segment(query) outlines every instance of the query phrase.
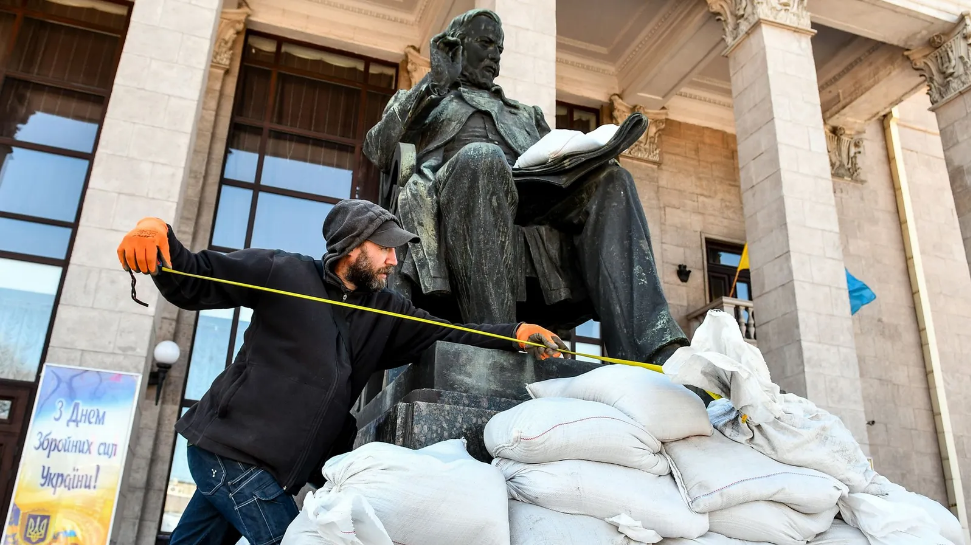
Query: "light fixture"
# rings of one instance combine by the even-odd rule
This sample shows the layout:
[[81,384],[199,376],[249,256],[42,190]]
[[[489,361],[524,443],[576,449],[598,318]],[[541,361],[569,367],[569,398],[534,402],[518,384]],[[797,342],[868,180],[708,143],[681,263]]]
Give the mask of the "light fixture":
[[153,353],[156,370],[150,373],[148,384],[157,386],[155,404],[158,405],[162,389],[168,372],[180,356],[180,348],[175,342],[167,340],[157,344]]
[[692,271],[688,269],[685,264],[678,264],[677,275],[680,281],[684,283],[688,282],[690,275]]

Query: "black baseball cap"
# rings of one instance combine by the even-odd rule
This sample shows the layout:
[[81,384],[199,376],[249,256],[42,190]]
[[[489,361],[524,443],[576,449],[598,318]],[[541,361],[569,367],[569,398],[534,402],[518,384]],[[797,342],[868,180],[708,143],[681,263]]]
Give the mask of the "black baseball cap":
[[417,235],[406,230],[399,226],[397,222],[393,220],[388,220],[379,226],[367,239],[372,242],[386,248],[396,248],[404,245],[407,243],[417,243],[420,239]]

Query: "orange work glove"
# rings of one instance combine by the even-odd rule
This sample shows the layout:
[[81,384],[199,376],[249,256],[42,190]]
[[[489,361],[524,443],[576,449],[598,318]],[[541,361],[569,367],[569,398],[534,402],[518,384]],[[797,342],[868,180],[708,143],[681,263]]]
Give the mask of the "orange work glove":
[[144,273],[157,274],[159,251],[163,261],[162,265],[167,266],[171,265],[170,251],[167,237],[168,227],[165,222],[157,218],[148,217],[140,220],[134,229],[127,234],[123,239],[117,250],[117,255],[124,269]]
[[[534,324],[523,323],[519,326],[516,332],[516,337],[520,342],[519,347],[525,350],[535,358],[542,360],[552,357],[562,357],[562,354],[557,350],[567,350],[568,348],[559,337],[546,329]],[[541,344],[546,346],[546,348],[522,344],[526,341]]]

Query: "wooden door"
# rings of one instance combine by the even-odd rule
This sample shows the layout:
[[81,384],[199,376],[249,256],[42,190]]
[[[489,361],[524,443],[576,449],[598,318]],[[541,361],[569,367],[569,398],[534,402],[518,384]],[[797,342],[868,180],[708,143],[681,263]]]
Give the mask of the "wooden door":
[[12,493],[16,478],[17,469],[29,421],[29,413],[36,385],[32,383],[0,379],[0,512],[5,520],[8,511]]

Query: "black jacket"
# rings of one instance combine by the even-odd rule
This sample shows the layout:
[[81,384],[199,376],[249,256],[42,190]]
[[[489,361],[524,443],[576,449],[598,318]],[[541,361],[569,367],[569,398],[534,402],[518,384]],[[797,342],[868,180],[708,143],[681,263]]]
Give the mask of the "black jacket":
[[[346,422],[350,408],[374,372],[407,364],[438,340],[513,351],[513,343],[489,337],[352,309],[344,309],[349,333],[349,357],[339,334],[333,305],[185,277],[164,272],[152,277],[164,298],[187,311],[245,306],[255,311],[235,361],[216,378],[205,395],[176,423],[176,430],[192,444],[225,457],[258,466],[270,472],[285,489],[295,494],[321,467]],[[328,290],[355,304],[415,316],[432,317],[389,289],[374,293],[348,292],[330,271],[324,272],[320,260],[276,250],[249,249],[223,254],[212,251],[190,252],[176,239],[170,226],[168,238],[174,270],[327,298]],[[466,326],[514,338],[516,324]]]

